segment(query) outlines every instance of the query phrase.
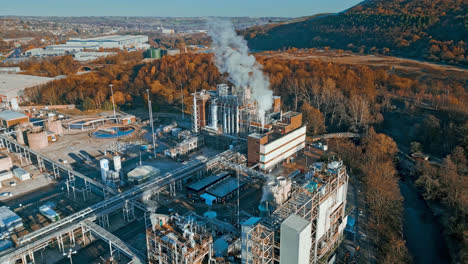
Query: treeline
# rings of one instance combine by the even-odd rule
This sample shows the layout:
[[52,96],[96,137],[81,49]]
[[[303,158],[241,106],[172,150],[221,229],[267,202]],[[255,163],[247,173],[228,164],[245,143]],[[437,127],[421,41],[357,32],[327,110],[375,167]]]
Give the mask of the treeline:
[[353,181],[358,181],[362,183],[369,212],[369,220],[368,224],[369,228],[368,238],[377,249],[377,263],[406,263],[410,262],[409,254],[403,236],[403,198],[399,190],[397,173],[395,165],[395,156],[398,150],[396,144],[393,139],[384,134],[376,133],[372,127],[368,134],[357,145],[350,141],[334,140],[329,142],[331,149],[340,155],[348,168]]
[[198,45],[209,46],[211,43],[211,39],[206,33],[184,34],[170,35],[149,33],[150,41],[151,46],[158,48],[177,48],[183,51],[187,45]]
[[[23,72],[23,74],[41,76],[49,77],[53,77],[61,75],[68,75],[76,73],[79,67],[79,63],[73,59],[73,55],[68,55],[64,56],[49,58],[33,58],[26,60],[14,65],[15,66],[19,66]],[[13,67],[13,63],[8,65]]]
[[[330,131],[366,131],[369,126],[380,123],[383,119],[382,112],[392,108],[392,97],[409,98],[412,104],[425,103],[452,113],[460,113],[456,123],[452,124],[458,126],[468,111],[468,94],[463,87],[463,83],[435,81],[431,79],[422,82],[404,77],[392,72],[387,68],[372,69],[366,66],[345,65],[336,63],[329,63],[317,60],[303,60],[292,58],[285,59],[266,54],[256,56],[270,80],[271,86],[275,94],[282,96],[284,110],[307,111],[311,134],[324,132],[323,122]],[[87,97],[95,101],[96,107],[102,106],[103,99],[108,97],[107,87],[112,81],[115,90],[123,93],[125,100],[120,101],[120,105],[131,104],[130,98],[144,96],[147,88],[151,90],[154,102],[160,107],[175,105],[179,105],[182,97],[181,90],[184,96],[184,110],[189,111],[191,104],[191,93],[203,89],[207,90],[212,89],[220,82],[227,82],[227,76],[221,76],[213,63],[211,54],[183,54],[176,56],[167,56],[149,63],[141,64],[141,53],[119,53],[118,55],[99,59],[96,63],[112,64],[94,72],[78,76],[74,76],[53,82],[39,89],[30,89],[31,100],[36,103],[71,103],[80,104]]]
[[464,0],[441,0],[431,1],[427,0],[401,1],[394,0],[386,1],[367,1],[342,13],[312,18],[304,21],[266,28],[254,27],[242,31],[252,49],[261,50],[274,50],[292,47],[300,48],[327,47],[338,49],[346,49],[363,53],[376,53],[410,57],[461,65],[468,65],[468,28],[465,23],[468,19],[468,6]]
[[[116,55],[98,59],[92,63],[98,64],[109,64],[104,67],[92,72],[79,75],[71,75],[65,78],[56,80],[39,87],[30,88],[25,90],[25,95],[32,103],[49,104],[75,104],[83,107],[84,110],[104,109],[107,110],[111,108],[110,101],[111,92],[109,87],[110,83],[114,85],[114,100],[117,105],[127,107],[132,107],[133,97],[139,95],[139,90],[135,91],[133,86],[130,81],[134,78],[134,69],[141,63],[142,57],[142,52],[122,52]],[[73,67],[75,73],[78,67]]]
[[416,184],[423,190],[423,197],[431,203],[435,203],[443,208],[443,223],[446,232],[454,243],[451,248],[455,258],[454,262],[467,263],[468,259],[468,237],[467,235],[468,225],[467,221],[468,217],[468,171],[467,152],[461,147],[456,147],[451,154],[444,159],[439,168],[424,161],[419,162],[417,166],[417,170],[415,174],[417,178]]

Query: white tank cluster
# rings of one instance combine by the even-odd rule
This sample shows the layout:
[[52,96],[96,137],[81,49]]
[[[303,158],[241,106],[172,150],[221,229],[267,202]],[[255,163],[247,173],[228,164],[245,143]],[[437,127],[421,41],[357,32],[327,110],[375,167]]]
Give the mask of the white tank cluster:
[[121,158],[119,155],[115,155],[114,157],[113,155],[113,170],[110,170],[109,160],[105,158],[101,159],[100,162],[101,176],[102,182],[109,186],[114,188],[118,186],[120,183],[120,173],[122,166],[121,162]]
[[290,198],[291,194],[292,184],[291,180],[287,179],[286,177],[280,176],[275,179],[275,181],[268,182],[268,185],[273,195],[276,204],[279,205],[283,204],[285,202]]

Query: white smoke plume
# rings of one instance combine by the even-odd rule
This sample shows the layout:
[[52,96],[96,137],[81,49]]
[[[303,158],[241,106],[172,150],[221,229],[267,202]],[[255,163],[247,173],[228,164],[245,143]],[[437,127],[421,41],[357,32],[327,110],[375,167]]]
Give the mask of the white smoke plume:
[[212,39],[212,46],[215,52],[215,63],[220,73],[229,73],[229,79],[237,88],[244,89],[248,86],[251,90],[252,99],[256,101],[258,108],[258,114],[261,119],[263,125],[266,112],[272,107],[273,101],[273,93],[270,87],[270,83],[268,78],[262,71],[262,65],[257,62],[254,56],[249,54],[247,43],[241,36],[237,35],[232,24],[229,20],[221,19],[210,19],[208,22],[209,29],[208,34]]

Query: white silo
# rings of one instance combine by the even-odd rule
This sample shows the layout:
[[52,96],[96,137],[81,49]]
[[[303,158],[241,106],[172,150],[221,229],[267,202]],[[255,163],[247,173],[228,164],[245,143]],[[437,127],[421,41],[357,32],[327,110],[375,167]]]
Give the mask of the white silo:
[[104,158],[100,160],[100,164],[101,174],[102,182],[105,183],[106,181],[107,175],[107,171],[109,171],[109,161],[106,159]]
[[121,162],[121,157],[117,155],[113,157],[114,170],[117,172],[119,172],[120,171],[122,167]]
[[217,104],[216,100],[214,100],[211,105],[211,125],[215,130],[217,127],[217,122],[218,124],[217,115]]

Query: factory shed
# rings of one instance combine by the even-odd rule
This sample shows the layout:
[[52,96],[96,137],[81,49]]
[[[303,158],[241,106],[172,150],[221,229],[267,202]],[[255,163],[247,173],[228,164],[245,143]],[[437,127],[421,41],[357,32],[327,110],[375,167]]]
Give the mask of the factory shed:
[[12,231],[17,228],[19,228],[23,226],[22,220],[17,214],[10,210],[11,209],[5,206],[1,206],[3,207],[0,207],[0,230],[3,231]]
[[216,183],[230,175],[228,172],[222,172],[220,173],[211,175],[199,181],[188,186],[187,187],[188,190],[192,192],[199,193],[203,191],[210,186]]
[[225,202],[226,199],[230,198],[233,192],[242,187],[245,185],[245,182],[239,182],[239,186],[236,178],[229,177],[221,181],[207,189],[207,193],[211,194],[217,198],[217,202]]
[[26,115],[22,113],[10,110],[0,111],[0,121],[2,126],[6,127],[10,127],[18,124],[25,123],[29,122],[29,117]]

